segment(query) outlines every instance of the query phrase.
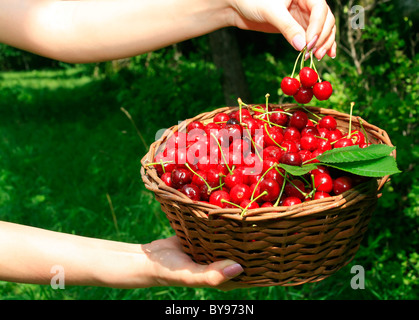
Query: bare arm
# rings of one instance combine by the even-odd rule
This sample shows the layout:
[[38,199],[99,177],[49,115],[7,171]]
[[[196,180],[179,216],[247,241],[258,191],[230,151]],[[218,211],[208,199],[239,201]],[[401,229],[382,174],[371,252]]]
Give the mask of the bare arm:
[[211,7],[207,4],[220,1],[190,0],[163,0],[81,1],[21,0],[23,1],[1,0],[0,5],[0,34],[0,41],[45,56],[71,62],[87,62],[108,60],[118,58],[132,56],[166,46],[170,44],[207,33],[224,26],[222,20],[222,7],[214,5]]
[[221,28],[230,26],[266,32],[280,32],[298,51],[307,44],[311,43],[326,52],[331,56],[335,55],[334,26],[334,18],[324,0],[264,0],[260,1],[246,0],[109,0],[83,1],[30,0],[0,0],[0,42],[58,60],[77,63],[102,61],[133,56],[188,39],[206,34]]
[[230,260],[225,260],[207,265],[198,265],[182,252],[177,237],[153,241],[151,244],[141,245],[85,237],[57,232],[5,222],[0,222],[0,280],[24,283],[44,284],[49,285],[56,271],[52,268],[57,266],[64,271],[64,285],[98,286],[120,288],[141,288],[159,286],[217,287],[224,289],[233,288],[227,281],[232,277],[242,271],[241,267]]

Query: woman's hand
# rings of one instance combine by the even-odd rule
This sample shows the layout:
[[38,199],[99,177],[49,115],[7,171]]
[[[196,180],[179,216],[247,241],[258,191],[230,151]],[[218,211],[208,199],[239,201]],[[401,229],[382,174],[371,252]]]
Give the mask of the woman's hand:
[[336,56],[336,47],[335,36],[336,32],[335,19],[325,0],[237,0],[233,0],[231,5],[234,9],[234,13],[231,18],[230,24],[243,29],[273,33],[277,32],[282,34],[286,39],[296,50],[300,51],[307,45],[308,50],[313,49],[316,59],[322,59],[326,53],[333,58]]
[[147,259],[150,264],[149,269],[154,271],[150,277],[155,281],[151,286],[169,286],[204,287],[211,287],[223,290],[229,290],[244,286],[229,280],[241,273],[243,269],[240,265],[230,260],[224,260],[205,265],[198,264],[192,261],[190,257],[183,252],[178,238],[174,236],[166,239],[157,240],[142,246],[142,250],[147,257]]

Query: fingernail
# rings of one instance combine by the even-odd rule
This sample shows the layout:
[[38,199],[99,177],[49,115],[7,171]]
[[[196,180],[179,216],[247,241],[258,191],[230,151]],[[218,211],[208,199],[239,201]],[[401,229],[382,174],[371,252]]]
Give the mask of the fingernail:
[[318,38],[318,37],[316,34],[311,41],[307,44],[307,49],[308,51],[312,49],[316,42]]
[[300,35],[296,35],[293,39],[292,41],[293,45],[298,51],[302,51],[306,45],[306,43],[305,38]]
[[308,51],[305,55],[305,60],[308,60],[309,56],[310,58],[310,54]]
[[230,265],[223,269],[223,271],[224,275],[230,278],[232,278],[238,275],[244,271],[244,270],[240,264],[235,263],[235,264]]

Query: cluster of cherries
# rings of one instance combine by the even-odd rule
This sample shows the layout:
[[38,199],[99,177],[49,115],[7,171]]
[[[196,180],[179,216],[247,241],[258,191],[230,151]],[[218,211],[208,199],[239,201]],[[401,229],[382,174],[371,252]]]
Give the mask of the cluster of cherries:
[[297,77],[294,77],[296,66],[300,57],[306,51],[302,51],[296,60],[293,71],[290,77],[284,77],[281,82],[281,89],[285,95],[293,96],[295,101],[302,104],[307,104],[313,99],[313,95],[320,101],[328,100],[334,91],[330,82],[321,80],[313,62],[313,58],[311,54],[311,60],[310,67],[303,67],[303,59],[302,61],[301,68]]
[[147,164],[155,167],[160,178],[168,186],[176,189],[195,201],[201,201],[225,208],[241,208],[243,211],[260,207],[287,206],[340,194],[362,181],[362,177],[352,175],[321,165],[304,176],[292,176],[277,164],[297,166],[312,162],[318,162],[317,156],[329,149],[357,145],[362,148],[368,145],[363,133],[357,129],[344,134],[338,127],[336,119],[330,115],[322,116],[313,113],[301,106],[285,109],[267,104],[247,106],[231,113],[219,112],[211,122],[192,121],[183,131],[176,131],[168,138],[164,148],[157,153],[153,163]]

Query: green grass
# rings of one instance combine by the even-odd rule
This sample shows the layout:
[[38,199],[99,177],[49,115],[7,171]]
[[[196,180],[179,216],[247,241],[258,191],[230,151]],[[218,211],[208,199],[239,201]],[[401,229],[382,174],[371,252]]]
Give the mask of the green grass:
[[[120,108],[124,107],[129,111],[148,144],[152,142],[156,130],[210,107],[218,107],[222,100],[218,86],[207,86],[205,93],[198,84],[217,76],[210,67],[184,64],[170,70],[167,81],[156,72],[132,73],[135,77],[120,83],[121,78],[111,79],[94,78],[75,68],[64,71],[46,71],[0,74],[0,219],[78,235],[138,243],[144,243],[174,234],[151,193],[145,189],[140,177],[140,160],[146,150],[134,127]],[[399,257],[391,248],[392,237],[402,238],[403,229],[396,235],[383,232],[390,224],[378,223],[368,235],[355,259],[347,266],[334,275],[318,283],[294,287],[270,287],[222,292],[212,289],[173,288],[169,287],[129,290],[89,287],[68,287],[64,290],[54,290],[48,286],[43,286],[0,282],[0,299],[116,299],[247,299],[251,300],[346,299],[414,299],[418,298],[416,274],[418,257],[408,251]],[[357,263],[366,267],[366,290],[351,290],[351,267]],[[108,198],[112,201],[117,223],[114,224]]]

